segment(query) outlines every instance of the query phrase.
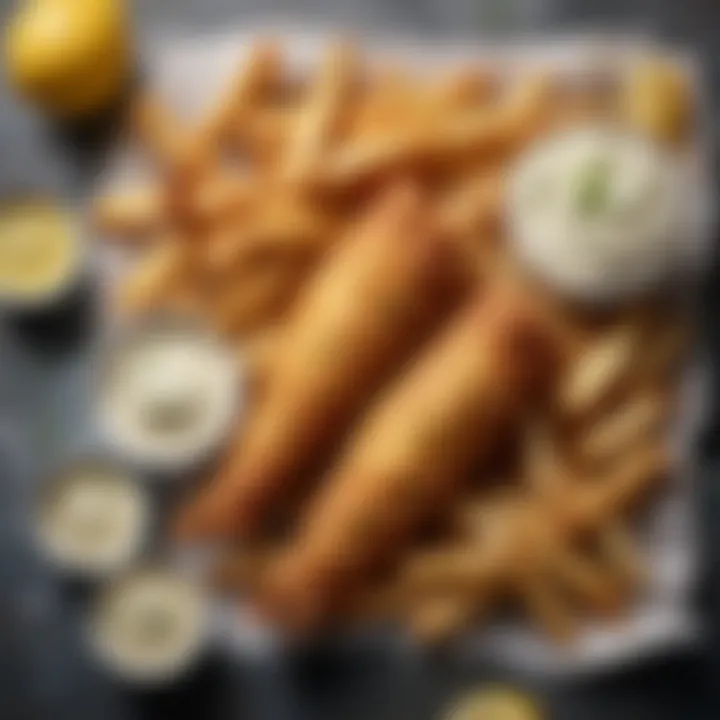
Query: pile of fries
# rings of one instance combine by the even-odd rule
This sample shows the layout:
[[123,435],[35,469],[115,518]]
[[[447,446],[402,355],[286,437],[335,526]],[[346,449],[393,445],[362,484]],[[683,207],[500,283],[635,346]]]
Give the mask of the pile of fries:
[[522,605],[554,638],[571,638],[580,612],[617,613],[635,593],[644,573],[641,555],[628,523],[629,514],[669,470],[666,443],[684,347],[683,317],[655,298],[602,313],[571,307],[515,268],[505,242],[505,176],[515,157],[539,136],[595,120],[623,123],[668,144],[689,141],[691,95],[675,70],[656,59],[609,82],[575,85],[543,72],[504,77],[489,68],[470,66],[423,79],[396,66],[370,69],[355,46],[345,40],[330,45],[313,75],[301,82],[286,73],[279,44],[261,40],[250,52],[222,99],[195,123],[183,123],[151,95],[138,98],[131,121],[133,136],[158,170],[150,183],[98,199],[94,216],[104,235],[131,248],[138,261],[118,289],[117,312],[135,315],[160,309],[193,314],[237,345],[239,361],[252,377],[252,406],[215,478],[180,513],[177,532],[184,537],[244,537],[243,551],[229,549],[215,573],[219,588],[250,597],[273,619],[291,629],[395,618],[424,640],[452,636],[506,601]]

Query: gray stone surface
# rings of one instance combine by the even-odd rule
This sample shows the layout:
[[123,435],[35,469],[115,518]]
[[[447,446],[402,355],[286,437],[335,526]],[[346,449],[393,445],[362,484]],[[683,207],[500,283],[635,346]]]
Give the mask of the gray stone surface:
[[[709,647],[696,657],[661,659],[647,667],[600,680],[569,685],[515,677],[496,667],[460,667],[450,655],[426,656],[368,646],[349,652],[318,648],[299,650],[280,661],[212,659],[182,687],[159,694],[130,693],[100,674],[86,655],[80,638],[82,611],[88,597],[86,588],[70,586],[48,573],[32,550],[27,523],[33,495],[43,474],[68,453],[87,444],[92,432],[86,412],[88,365],[86,300],[41,322],[15,319],[0,324],[0,718],[6,720],[36,719],[131,720],[138,718],[299,719],[430,720],[458,689],[493,678],[522,682],[541,693],[557,720],[651,720],[715,717],[708,686],[717,683],[712,620],[708,626]],[[705,54],[714,88],[720,75],[720,5],[710,0],[363,0],[137,0],[132,4],[136,23],[146,38],[158,31],[188,32],[276,18],[364,28],[399,29],[429,34],[494,34],[592,26],[629,26],[688,41]],[[81,200],[97,169],[97,135],[75,138],[52,133],[30,113],[18,106],[4,87],[0,86],[0,194],[38,188]],[[706,519],[716,520],[718,503],[710,480],[717,475],[709,465],[707,487],[702,490]],[[4,19],[13,3],[0,0],[0,17]]]

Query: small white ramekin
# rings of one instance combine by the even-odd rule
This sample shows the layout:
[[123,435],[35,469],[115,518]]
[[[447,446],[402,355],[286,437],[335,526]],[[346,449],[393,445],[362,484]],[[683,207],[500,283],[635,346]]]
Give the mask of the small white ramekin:
[[[107,337],[100,341],[97,352],[93,389],[95,414],[102,441],[111,453],[121,458],[140,472],[147,474],[154,479],[173,479],[203,466],[226,444],[241,418],[244,405],[245,378],[234,355],[221,338],[189,318],[165,313],[159,313],[140,317],[116,329]],[[229,382],[227,404],[221,411],[223,415],[219,423],[216,435],[206,444],[171,456],[160,453],[156,454],[133,447],[116,431],[111,416],[103,405],[103,384],[114,360],[122,350],[144,336],[167,330],[184,333],[215,344],[225,356],[224,360],[234,378]]]
[[[148,560],[111,579],[101,587],[91,603],[85,626],[86,640],[91,651],[103,667],[122,681],[134,686],[149,688],[165,687],[187,675],[200,664],[210,644],[211,636],[211,606],[208,595],[200,582],[184,573],[170,562],[155,560]],[[148,668],[133,667],[115,653],[102,633],[101,626],[101,614],[112,593],[121,592],[125,583],[132,582],[147,574],[157,574],[167,576],[186,585],[198,604],[197,624],[193,631],[193,635],[182,654],[162,667]]]
[[[79,455],[64,463],[54,472],[45,479],[38,491],[33,512],[32,534],[40,555],[56,570],[68,576],[88,580],[96,580],[110,576],[129,567],[142,553],[152,529],[153,509],[153,502],[148,491],[135,474],[121,463],[105,455],[99,454]],[[53,548],[51,539],[43,532],[41,516],[43,503],[48,502],[50,495],[55,491],[59,484],[70,481],[73,472],[94,468],[109,471],[123,478],[131,487],[136,496],[138,504],[139,520],[135,532],[135,536],[129,539],[123,552],[118,553],[114,559],[103,565],[90,562],[71,561],[64,557]]]

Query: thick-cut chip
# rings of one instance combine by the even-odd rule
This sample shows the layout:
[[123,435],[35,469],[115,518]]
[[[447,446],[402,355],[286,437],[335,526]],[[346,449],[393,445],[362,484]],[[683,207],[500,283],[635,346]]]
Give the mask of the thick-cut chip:
[[304,106],[298,114],[284,159],[283,173],[285,178],[292,181],[305,180],[318,164],[322,153],[334,137],[343,113],[358,79],[357,60],[354,47],[350,43],[341,41],[330,46],[315,80],[308,93]]
[[515,148],[521,143],[526,141],[541,128],[543,113],[550,105],[550,85],[543,76],[522,83],[505,98],[498,101],[495,105],[448,118],[436,127],[414,122],[401,132],[373,137],[356,139],[328,156],[316,179],[320,187],[344,189],[383,175],[402,170],[411,171],[427,163],[445,163],[491,153],[502,153]]
[[231,80],[229,88],[207,115],[202,119],[196,132],[190,143],[196,166],[203,159],[214,158],[219,146],[233,131],[234,126],[247,122],[252,111],[272,88],[277,88],[280,78],[280,53],[277,44],[271,40],[258,41],[251,49],[248,56],[243,59],[242,65],[235,77]]
[[[482,553],[464,545],[420,553],[408,560],[403,570],[403,581],[419,593],[432,592],[481,594],[511,570],[516,570],[520,564],[531,569],[550,550],[556,551],[559,542],[573,534],[600,530],[615,517],[621,516],[649,492],[650,488],[668,472],[667,452],[653,444],[638,451],[616,468],[591,482],[574,482],[560,503],[540,504],[527,497],[518,497],[518,503],[499,526],[503,533],[488,547],[481,547]],[[557,541],[548,542],[553,533]]]
[[307,271],[307,265],[295,262],[276,262],[254,270],[238,280],[233,279],[218,296],[214,309],[214,323],[216,330],[223,334],[235,335],[259,331],[263,326],[276,321],[283,315],[296,296]]
[[456,112],[479,107],[484,105],[495,96],[498,84],[498,77],[489,70],[472,66],[462,67],[443,75],[430,90],[431,97],[430,102],[435,108],[435,115],[442,116]]
[[577,623],[568,604],[562,597],[558,590],[554,587],[543,577],[531,576],[521,585],[520,596],[530,616],[539,626],[546,633],[560,644],[567,644],[577,635]]
[[622,589],[610,574],[596,563],[569,548],[562,548],[550,558],[548,570],[549,575],[575,598],[581,600],[603,614],[614,614],[620,607],[622,600]]
[[142,148],[159,167],[163,170],[171,169],[177,166],[184,154],[188,139],[187,130],[161,102],[158,98],[150,94],[143,94],[135,100],[131,113],[131,125],[134,136],[140,143]]
[[602,529],[599,540],[599,545],[602,558],[607,562],[611,570],[624,587],[634,589],[645,581],[647,574],[647,564],[637,546],[637,542],[620,520],[611,520]]
[[191,206],[187,214],[204,223],[211,225],[232,223],[244,216],[251,207],[257,196],[257,181],[251,178],[246,174],[242,174],[219,171],[207,177],[200,179],[188,199]]
[[316,204],[293,193],[268,190],[267,196],[255,198],[245,215],[234,222],[221,225],[208,241],[205,257],[205,268],[210,275],[227,277],[233,274],[244,273],[252,265],[257,266],[269,261],[290,263],[307,262],[320,256],[330,243],[336,223],[332,216]]
[[291,105],[281,104],[267,107],[260,107],[253,111],[245,121],[235,127],[229,142],[231,148],[249,161],[257,172],[257,176],[260,181],[267,176],[274,176],[282,165],[284,156],[298,115],[300,110]]
[[266,388],[271,376],[273,359],[277,353],[282,335],[282,326],[261,329],[258,333],[240,341],[237,350],[238,364],[242,372],[246,374],[246,382],[251,391],[253,399],[257,399]]
[[357,100],[347,124],[347,135],[354,141],[360,138],[378,138],[407,131],[408,126],[415,127],[426,108],[426,103],[416,78],[411,76],[403,68],[385,66],[376,70],[373,76],[366,81],[364,91]]
[[580,454],[584,460],[600,463],[616,459],[629,449],[646,442],[652,434],[663,427],[667,418],[669,408],[667,400],[663,393],[649,393],[633,398],[608,415],[594,421],[578,442]]
[[464,602],[464,599],[456,596],[432,598],[419,603],[416,607],[410,609],[407,620],[409,630],[412,636],[424,643],[436,644],[457,635],[459,631],[466,627],[472,622],[477,622],[483,609],[481,600],[471,603]]
[[624,381],[628,379],[636,356],[638,340],[636,328],[629,326],[623,326],[617,330],[601,338],[579,355],[558,387],[558,409],[566,416],[587,416],[594,412],[603,400]]
[[151,248],[122,281],[117,298],[117,307],[123,313],[136,313],[153,309],[162,303],[181,278],[186,266],[186,253],[182,239],[172,236],[161,240]]
[[232,549],[223,553],[217,560],[212,569],[212,583],[217,589],[234,594],[252,588],[269,562],[278,551],[273,548],[264,547],[260,549],[250,548]]
[[515,150],[544,130],[548,115],[553,105],[553,99],[556,88],[546,75],[536,74],[519,80],[492,106],[450,117],[440,131],[438,139],[440,150],[451,157],[459,158]]
[[493,239],[497,236],[503,217],[505,188],[504,178],[500,170],[493,169],[488,172],[475,172],[464,178],[450,189],[446,196],[441,199],[440,211],[441,219],[451,232],[468,239],[482,252],[482,243]]
[[93,206],[93,219],[99,231],[113,238],[135,243],[150,239],[161,229],[167,218],[163,190],[155,185],[147,185],[104,196],[96,199]]
[[599,526],[614,513],[621,513],[667,476],[669,465],[669,450],[661,444],[652,441],[647,445],[636,450],[631,457],[623,459],[614,471],[609,472],[606,479],[593,482],[586,492],[574,494],[568,498],[568,504],[561,509],[567,514],[567,521],[575,526]]

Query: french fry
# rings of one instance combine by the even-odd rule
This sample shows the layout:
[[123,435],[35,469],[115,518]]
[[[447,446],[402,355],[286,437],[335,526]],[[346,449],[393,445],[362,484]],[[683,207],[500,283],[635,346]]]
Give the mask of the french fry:
[[521,598],[530,616],[544,632],[560,644],[568,644],[577,635],[577,623],[570,609],[555,589],[544,578],[530,576],[521,587]]
[[328,239],[335,225],[332,216],[325,210],[295,194],[286,194],[268,198],[258,210],[256,217],[250,222],[249,233],[256,247],[261,250],[300,253],[304,256],[308,253],[316,253],[328,247]]
[[124,278],[119,290],[116,305],[122,314],[132,314],[152,309],[162,304],[163,300],[181,277],[185,268],[186,255],[181,238],[169,237],[160,241],[146,252],[144,257],[140,259],[128,276]]
[[131,110],[131,128],[134,136],[140,143],[143,149],[162,170],[172,169],[177,166],[183,156],[187,143],[187,131],[158,98],[150,94],[143,94],[136,99]]
[[268,197],[255,200],[247,210],[247,215],[233,224],[227,223],[221,226],[209,241],[204,260],[206,269],[211,276],[224,276],[235,273],[255,264],[261,264],[268,259],[285,260],[289,262],[306,262],[320,255],[328,246],[335,220],[321,209],[294,194],[271,192]]
[[278,350],[281,340],[282,326],[277,327],[264,328],[259,332],[241,341],[238,346],[238,362],[242,372],[246,373],[248,382],[254,396],[263,392],[266,388],[270,378],[273,360]]
[[490,552],[476,546],[464,544],[456,544],[450,546],[424,552],[407,559],[402,571],[402,581],[421,595],[438,595],[456,593],[461,596],[481,593],[489,587],[495,584],[502,574],[499,564],[500,560],[505,561],[508,547],[503,546],[500,551]]
[[649,345],[638,374],[652,381],[663,383],[667,381],[678,369],[682,360],[686,358],[690,345],[690,332],[686,321],[674,319],[671,323],[660,329],[649,340]]
[[99,231],[116,239],[120,239],[134,243],[145,241],[154,236],[162,227],[166,219],[163,191],[159,186],[149,185],[97,198],[93,205],[93,221]]
[[437,644],[457,635],[471,623],[477,620],[483,609],[479,600],[472,603],[466,602],[464,598],[452,597],[443,597],[424,601],[410,611],[407,619],[408,629],[413,637],[425,644]]
[[518,527],[518,523],[523,522],[527,515],[527,505],[521,501],[516,487],[506,487],[480,497],[464,498],[453,510],[451,516],[451,527],[467,545],[469,549],[483,548],[483,551],[491,552],[506,541],[507,528]]
[[366,138],[360,137],[333,153],[329,153],[323,168],[319,169],[316,180],[320,187],[345,189],[392,172],[413,170],[428,163],[447,162],[495,152],[505,152],[528,140],[540,128],[544,111],[551,106],[551,88],[546,77],[537,77],[520,84],[508,97],[492,106],[452,117],[436,127],[429,127],[423,123],[415,123],[404,128],[404,132]]
[[242,125],[237,126],[234,131],[232,139],[232,146],[241,151],[254,165],[260,174],[276,175],[283,162],[296,120],[302,110],[282,105],[281,106],[261,107],[255,110]]
[[441,201],[440,212],[441,220],[449,231],[464,237],[469,237],[479,245],[486,241],[498,232],[503,214],[504,190],[504,179],[499,171],[491,170],[490,172],[474,173],[452,188]]
[[524,480],[532,490],[542,497],[550,497],[565,490],[567,481],[567,473],[558,455],[557,444],[548,422],[535,420],[526,427],[524,435],[522,464]]
[[213,566],[211,572],[211,584],[219,590],[235,594],[244,591],[250,591],[257,583],[259,577],[278,550],[271,548],[241,548],[239,549],[232,549],[223,553]]
[[237,259],[242,256],[243,252],[247,252],[245,246],[251,241],[248,229],[248,218],[242,218],[238,221],[220,224],[208,237],[202,255],[203,273],[207,275],[211,282],[215,282],[219,278],[226,278],[237,274],[238,266]]
[[237,174],[225,172],[219,172],[200,180],[188,199],[191,205],[187,212],[203,222],[209,224],[218,224],[222,222],[233,222],[244,215],[249,210],[257,195],[256,182],[244,174]]
[[613,513],[622,513],[660,481],[666,479],[670,462],[667,449],[657,442],[651,442],[647,446],[637,449],[631,457],[625,459],[614,472],[609,472],[607,478],[600,482],[594,482],[587,492],[573,496],[562,511],[568,515],[567,521],[576,526],[598,526]]
[[569,417],[586,416],[592,413],[603,400],[624,381],[628,379],[636,356],[638,336],[634,326],[623,326],[594,342],[579,356],[568,370],[558,389],[558,408],[562,414]]
[[372,78],[368,79],[363,93],[358,99],[350,118],[346,136],[356,141],[362,138],[379,138],[407,130],[408,124],[415,126],[418,116],[425,112],[425,103],[416,79],[399,67],[383,67],[378,70]]
[[251,48],[248,57],[243,59],[242,66],[231,81],[228,89],[218,102],[201,121],[189,145],[189,149],[196,166],[200,164],[203,158],[215,158],[219,146],[233,130],[233,126],[248,122],[251,113],[259,103],[280,82],[280,53],[277,44],[271,40],[260,40]]
[[358,594],[353,600],[347,610],[346,617],[358,624],[366,624],[372,622],[401,619],[408,610],[412,602],[412,589],[399,582],[394,577],[387,582],[378,586],[374,585],[370,587],[365,591]]
[[608,564],[611,571],[624,587],[633,589],[644,583],[647,577],[647,565],[638,549],[637,543],[620,520],[612,520],[605,525],[601,531],[599,540],[601,556]]
[[436,108],[435,113],[440,116],[450,113],[474,108],[485,105],[495,94],[498,84],[496,76],[486,69],[469,66],[456,69],[442,76],[430,90],[431,102]]
[[304,268],[296,263],[281,262],[266,266],[256,272],[248,274],[242,282],[233,282],[219,297],[214,310],[214,324],[217,332],[232,335],[256,331],[268,323],[276,321],[290,305],[298,290],[302,280]]
[[412,169],[419,163],[433,157],[435,153],[432,143],[424,133],[419,133],[416,129],[410,128],[403,135],[395,134],[367,139],[361,138],[351,144],[328,154],[322,167],[317,170],[316,184],[323,188],[344,190],[386,173]]
[[341,41],[329,47],[315,82],[308,94],[305,105],[300,112],[288,144],[284,159],[283,175],[285,179],[293,182],[305,180],[320,161],[320,153],[325,150],[337,131],[341,115],[348,101],[350,93],[357,82],[357,62],[355,50],[350,43]]
[[403,581],[420,593],[481,593],[511,568],[533,568],[539,557],[544,558],[572,535],[601,529],[610,517],[621,515],[646,494],[651,486],[667,472],[667,455],[663,449],[652,445],[638,451],[618,468],[609,470],[593,482],[573,482],[564,497],[550,504],[522,497],[506,520],[498,525],[503,533],[481,553],[471,546],[456,545],[418,554],[407,561],[403,571]]
[[575,597],[583,601],[594,610],[605,615],[615,614],[618,610],[623,598],[621,588],[610,573],[604,571],[589,559],[582,557],[579,552],[565,548],[552,555],[548,569],[550,576],[560,585],[570,592]]
[[588,462],[601,463],[619,457],[630,448],[640,445],[664,426],[669,410],[667,399],[663,393],[648,393],[631,399],[608,416],[596,420],[578,441],[579,451],[582,458]]
[[507,152],[530,140],[534,134],[543,131],[547,113],[552,107],[554,87],[547,76],[538,74],[523,79],[510,88],[505,97],[500,99],[495,105],[449,119],[444,127],[440,128],[438,139],[443,154],[459,157],[482,155],[492,152]]

